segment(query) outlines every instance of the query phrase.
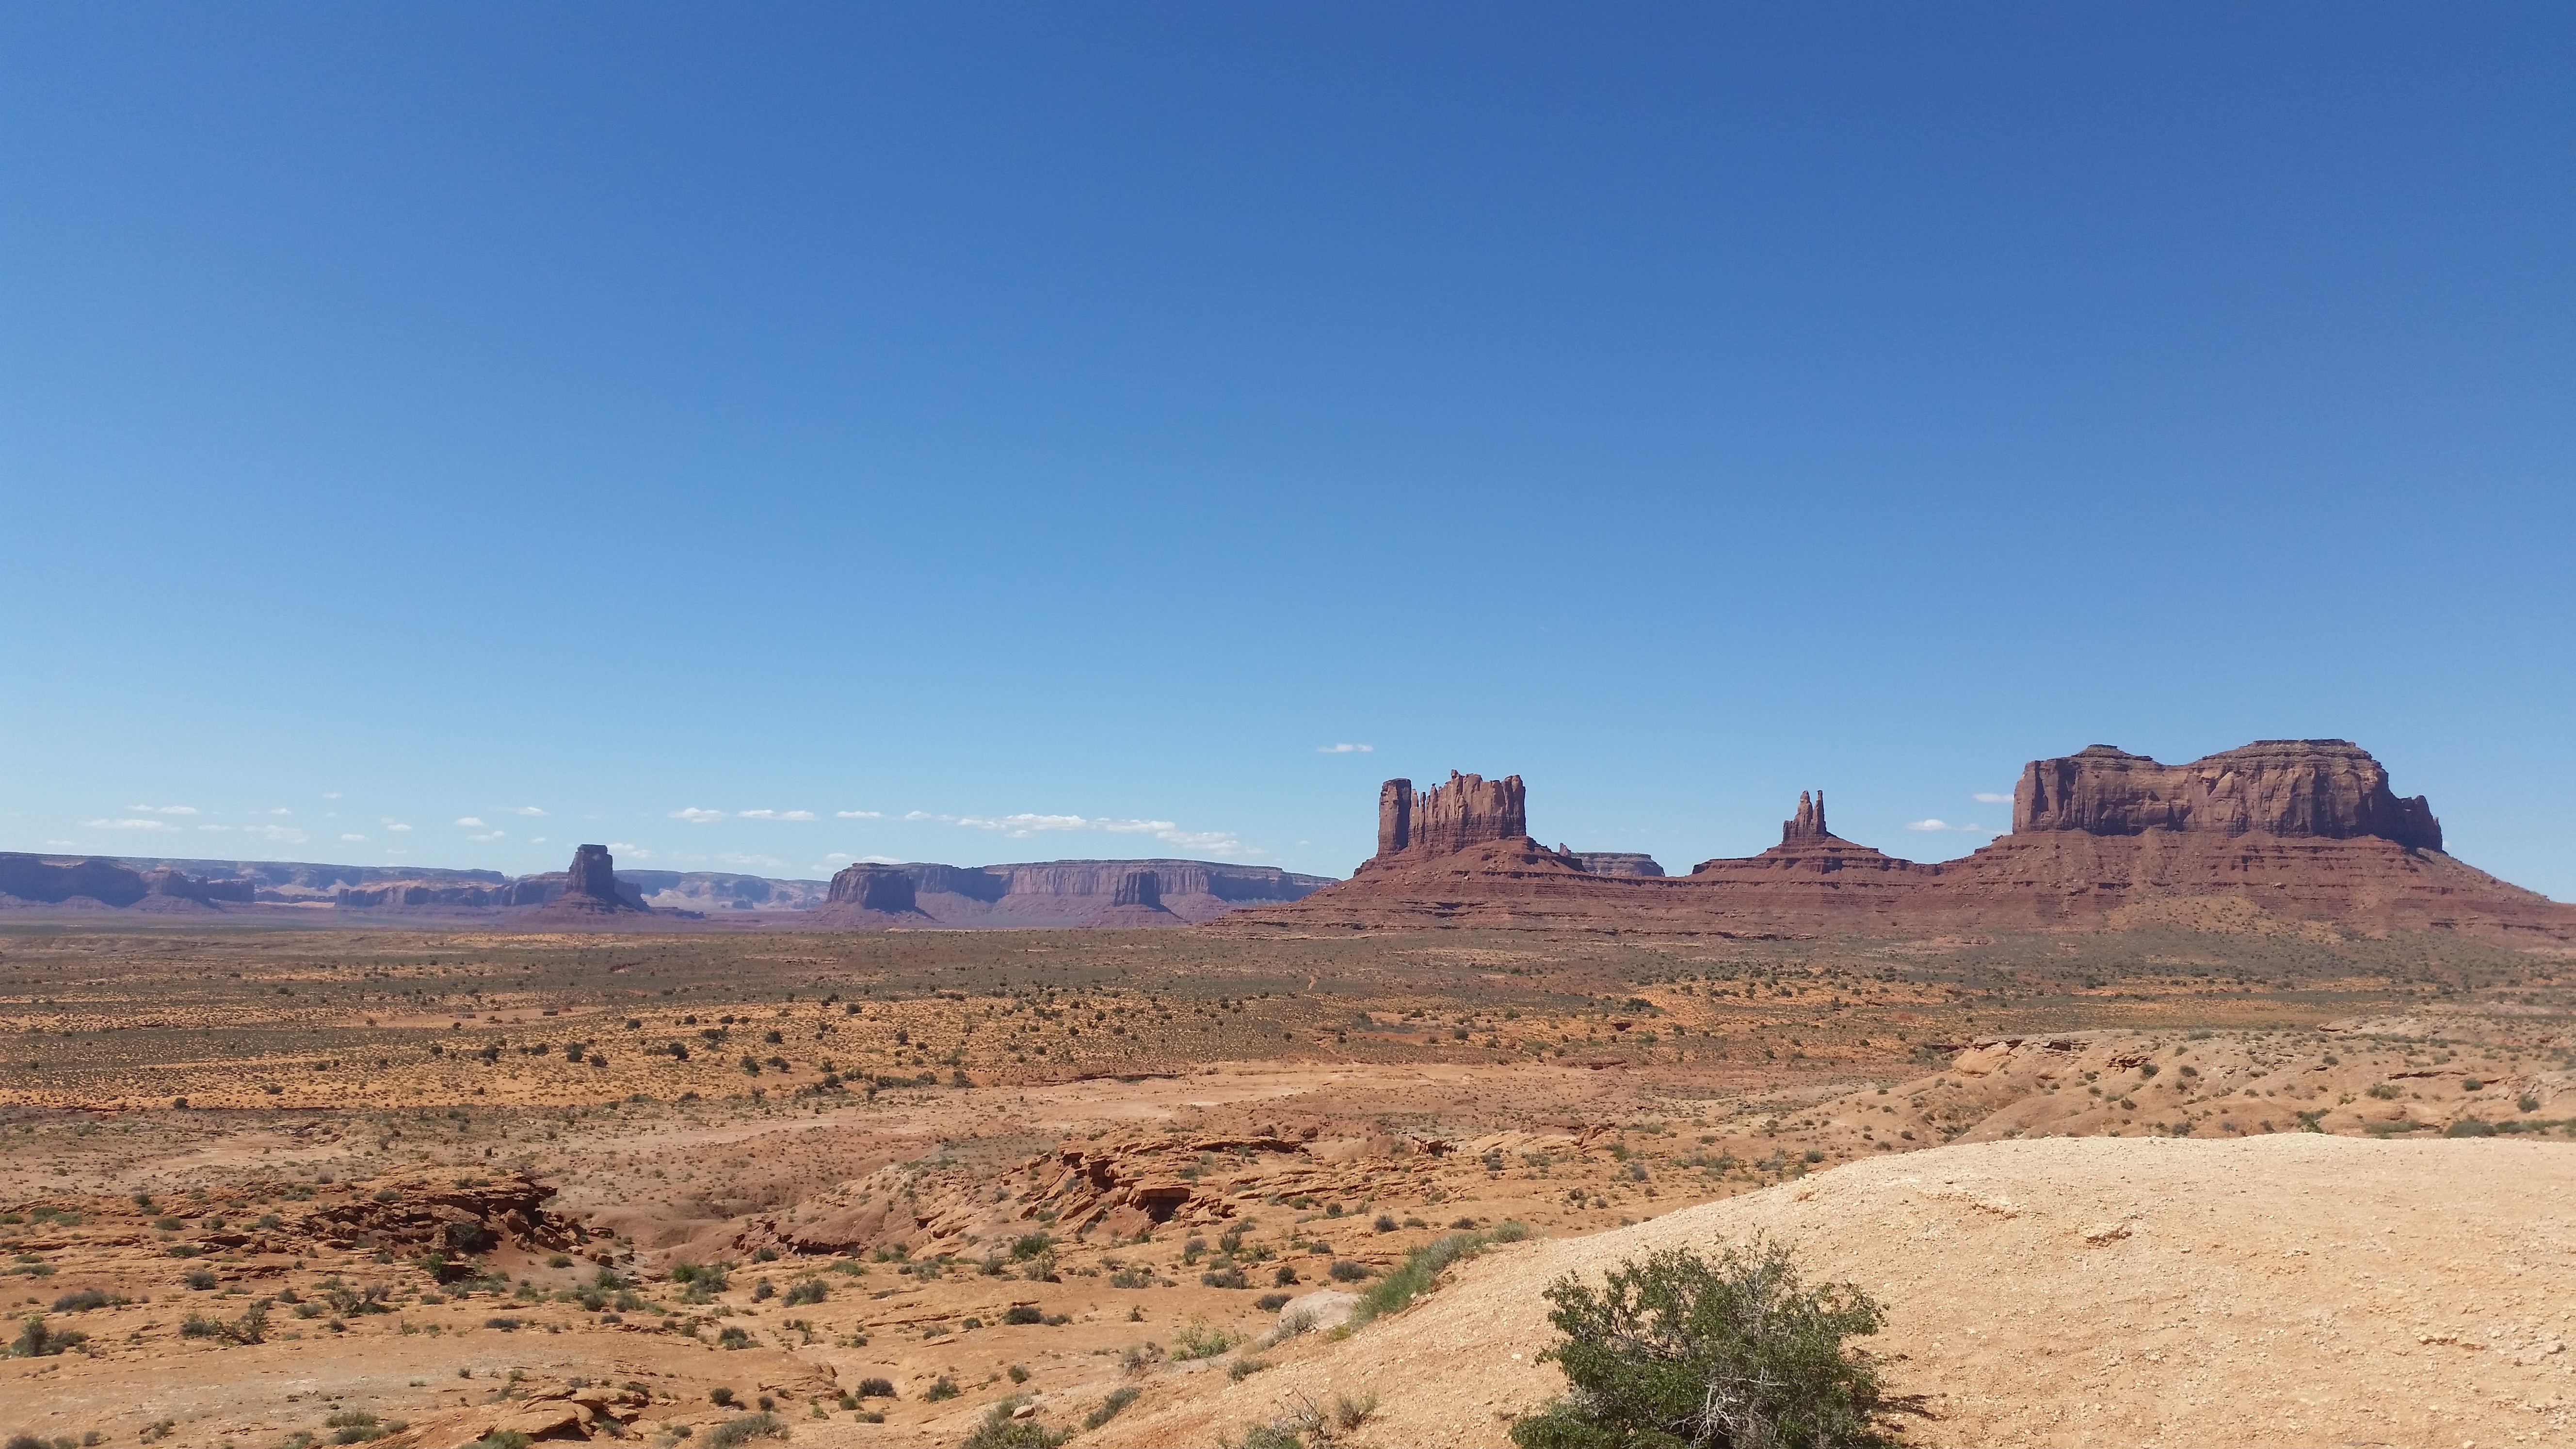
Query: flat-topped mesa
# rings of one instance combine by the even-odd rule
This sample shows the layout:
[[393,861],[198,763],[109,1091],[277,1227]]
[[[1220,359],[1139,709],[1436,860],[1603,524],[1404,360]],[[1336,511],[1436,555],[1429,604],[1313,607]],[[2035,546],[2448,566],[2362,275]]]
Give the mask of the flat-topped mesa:
[[1833,839],[1826,823],[1822,790],[1812,792],[1801,791],[1797,808],[1793,817],[1783,823],[1781,844],[1786,845]]
[[900,914],[918,912],[917,883],[911,872],[899,866],[872,862],[857,862],[840,870],[831,879],[825,908],[844,907],[850,910]]
[[2272,740],[2217,753],[2177,767],[2102,744],[2069,756],[2027,764],[2015,792],[2014,834],[2065,830],[2112,837],[2161,830],[2231,836],[2247,834],[2338,839],[2378,837],[2415,850],[2441,851],[2442,833],[2425,797],[2395,797],[2384,768],[2365,750],[2344,740]]
[[1149,871],[1129,871],[1120,877],[1111,902],[1112,907],[1134,906],[1155,909],[1162,909],[1161,882],[1157,873]]
[[1482,844],[1523,839],[1527,835],[1525,789],[1518,775],[1492,781],[1453,770],[1445,783],[1417,793],[1408,779],[1389,780],[1381,787],[1378,851],[1371,864],[1383,864],[1397,857],[1428,858],[1454,854]]

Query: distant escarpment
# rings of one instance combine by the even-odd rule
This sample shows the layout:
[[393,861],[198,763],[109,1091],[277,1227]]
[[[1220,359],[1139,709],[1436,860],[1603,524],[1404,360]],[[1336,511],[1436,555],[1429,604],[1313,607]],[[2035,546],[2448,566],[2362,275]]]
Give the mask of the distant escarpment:
[[934,926],[953,928],[1068,927],[1186,924],[1214,919],[1244,904],[1293,901],[1331,882],[1329,878],[1300,875],[1269,867],[1160,860],[1062,861],[965,868],[936,864],[859,863],[845,869],[833,879],[830,900],[811,915],[811,924],[863,927]]
[[93,857],[49,857],[0,851],[0,908],[54,907],[75,910],[128,909],[154,913],[222,910],[226,907],[252,904],[258,886],[249,879],[198,877],[169,864],[152,863],[140,869],[133,863]]
[[2347,740],[2264,741],[2174,767],[2104,745],[2026,766],[2016,793],[2014,830],[1961,860],[1931,865],[1907,861],[1832,833],[1821,792],[1803,793],[1776,846],[1750,857],[1704,860],[1683,877],[1593,868],[1593,854],[1545,849],[1526,837],[1522,781],[1462,775],[1419,797],[1400,779],[1381,790],[1379,852],[1350,879],[1293,903],[1238,912],[1229,927],[1359,929],[1459,925],[1779,934],[1877,933],[1956,929],[2096,929],[2158,924],[2238,930],[2326,930],[2363,936],[2436,929],[2576,941],[2576,909],[2489,876],[2445,854],[2440,826],[2425,798],[2396,796],[2380,763]]

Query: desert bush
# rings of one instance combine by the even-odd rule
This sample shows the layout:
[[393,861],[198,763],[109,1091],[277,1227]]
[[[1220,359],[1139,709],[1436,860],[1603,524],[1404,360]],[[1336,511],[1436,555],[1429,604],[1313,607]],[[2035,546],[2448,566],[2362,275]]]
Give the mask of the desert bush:
[[1041,1324],[1044,1320],[1044,1314],[1040,1309],[1032,1305],[1014,1305],[1005,1311],[1002,1321],[1008,1325],[1032,1325]]
[[[1431,1286],[1448,1266],[1481,1253],[1490,1241],[1485,1234],[1453,1232],[1412,1251],[1403,1262],[1361,1293],[1361,1301],[1351,1317],[1355,1327],[1383,1314],[1398,1311]],[[1335,1263],[1333,1276],[1341,1280],[1341,1264]]]
[[2389,1100],[2396,1099],[2400,1094],[2400,1090],[2392,1084],[2383,1082],[2366,1088],[2366,1094],[2374,1099]]
[[1152,1271],[1141,1264],[1118,1270],[1110,1275],[1108,1282],[1112,1287],[1131,1290],[1153,1287],[1155,1280]]
[[1173,1357],[1183,1361],[1215,1357],[1242,1341],[1222,1329],[1211,1329],[1203,1320],[1193,1319],[1178,1332]]
[[1236,1265],[1201,1273],[1202,1286],[1232,1289],[1248,1289],[1251,1285],[1241,1268]]
[[792,1307],[823,1302],[827,1299],[829,1290],[824,1281],[817,1278],[802,1281],[792,1286],[783,1297],[783,1306]]
[[1254,1305],[1257,1310],[1265,1312],[1275,1312],[1284,1307],[1291,1299],[1291,1295],[1284,1293],[1267,1293],[1256,1299]]
[[1015,1396],[993,1404],[960,1449],[1053,1449],[1071,1437],[1071,1431],[1050,1429],[1034,1418],[1014,1418],[1014,1412],[1028,1401],[1024,1397]]
[[718,1347],[729,1351],[751,1348],[753,1344],[748,1332],[739,1326],[726,1326],[719,1331],[717,1342]]
[[1108,1422],[1140,1396],[1140,1391],[1134,1387],[1122,1386],[1110,1392],[1099,1407],[1084,1417],[1083,1426],[1085,1430],[1097,1429]]
[[1243,1379],[1270,1367],[1269,1363],[1256,1357],[1245,1356],[1237,1358],[1228,1368],[1229,1381],[1239,1382]]
[[863,1399],[873,1397],[896,1398],[896,1391],[890,1380],[880,1377],[862,1378],[855,1391],[856,1397]]
[[2444,1136],[2450,1138],[2466,1138],[2494,1136],[2498,1130],[2497,1126],[2475,1116],[2467,1116],[2454,1123],[2445,1131]]
[[107,1307],[113,1300],[102,1290],[95,1288],[86,1288],[59,1296],[52,1304],[52,1311],[59,1313],[85,1311]]
[[1568,1276],[1550,1286],[1551,1321],[1566,1339],[1546,1352],[1564,1371],[1574,1391],[1511,1428],[1521,1449],[1740,1449],[1757,1445],[1793,1449],[1883,1445],[1892,1442],[1870,1422],[1881,1395],[1875,1370],[1865,1357],[1845,1350],[1845,1339],[1877,1332],[1883,1319],[1879,1305],[1852,1284],[1804,1287],[1785,1247],[1759,1241],[1746,1248],[1724,1246],[1713,1264],[1686,1249],[1668,1249],[1612,1270],[1599,1290]]
[[527,1449],[532,1441],[528,1435],[514,1430],[499,1430],[468,1445],[465,1449]]
[[924,1397],[927,1402],[940,1402],[960,1396],[963,1392],[948,1375],[942,1373],[925,1392]]
[[30,1314],[23,1322],[20,1332],[11,1342],[8,1351],[9,1356],[28,1358],[59,1355],[87,1341],[87,1335],[77,1330],[51,1328],[41,1314]]
[[1348,1260],[1334,1260],[1329,1267],[1326,1274],[1333,1282],[1348,1283],[1362,1281],[1370,1275],[1370,1271],[1365,1265]]
[[784,1438],[787,1432],[786,1422],[774,1413],[764,1411],[728,1420],[709,1431],[706,1439],[707,1449],[732,1449],[754,1438]]

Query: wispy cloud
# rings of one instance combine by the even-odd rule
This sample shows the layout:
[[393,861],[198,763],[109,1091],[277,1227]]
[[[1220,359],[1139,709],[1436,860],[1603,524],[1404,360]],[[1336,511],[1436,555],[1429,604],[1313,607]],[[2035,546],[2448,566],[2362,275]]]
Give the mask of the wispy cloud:
[[200,813],[195,807],[182,805],[155,806],[138,804],[129,806],[129,810],[139,814],[154,814],[184,816],[191,816]]
[[670,818],[679,819],[695,824],[708,823],[725,818],[725,811],[687,807],[670,813]]
[[823,868],[829,869],[837,864],[858,863],[901,864],[896,858],[879,855],[853,855],[842,852],[831,852],[823,856]]
[[776,869],[784,867],[784,862],[776,858],[742,853],[719,854],[718,859],[728,863],[740,866]]
[[288,816],[292,814],[291,810],[285,807],[275,807],[266,812],[271,815],[282,816]]
[[2012,804],[2014,797],[2009,793],[1977,792],[1971,797],[1975,802],[1993,804]]
[[335,800],[343,798],[343,792],[338,791],[324,792],[321,798],[328,800]]
[[1165,842],[1217,854],[1236,854],[1243,848],[1231,831],[1182,831],[1174,821],[1095,817],[1064,814],[1019,813],[1005,816],[972,815],[925,817],[946,820],[963,827],[994,831],[1011,838],[1025,838],[1042,833],[1079,831],[1150,835]]
[[470,835],[466,838],[472,841],[479,842],[488,842],[500,840],[506,838],[506,833],[498,830],[492,830],[487,833]]
[[1373,753],[1373,745],[1362,743],[1337,743],[1329,746],[1317,747],[1317,752],[1333,754],[1366,753]]
[[907,811],[902,818],[906,821],[923,821],[942,818],[931,813],[918,810]]
[[364,842],[369,838],[363,834],[351,833],[344,833],[339,837],[342,842]]
[[1956,824],[1947,823],[1937,818],[1929,818],[1924,820],[1906,823],[1903,828],[1910,831],[1966,833],[1991,835],[1997,832],[1974,823]]
[[257,827],[246,827],[247,832],[273,842],[292,844],[302,844],[309,838],[305,832],[295,827],[271,824]]
[[459,827],[474,828],[485,828],[485,822],[479,817],[468,816],[459,818],[453,823]]
[[611,842],[607,848],[615,855],[638,859],[652,859],[654,852],[637,844],[617,842]]
[[875,811],[855,811],[846,810],[835,812],[837,818],[850,819],[884,819],[883,812]]
[[818,818],[813,811],[801,810],[780,811],[767,809],[736,811],[737,818],[779,821],[812,821]]
[[505,812],[525,817],[544,817],[548,812],[541,808],[533,806],[518,806],[516,807],[501,807]]
[[384,828],[393,832],[408,832],[414,829],[411,825],[387,819],[384,823]]
[[165,820],[156,818],[130,817],[129,818],[99,819],[84,822],[89,828],[100,829],[143,831],[176,831],[178,827]]

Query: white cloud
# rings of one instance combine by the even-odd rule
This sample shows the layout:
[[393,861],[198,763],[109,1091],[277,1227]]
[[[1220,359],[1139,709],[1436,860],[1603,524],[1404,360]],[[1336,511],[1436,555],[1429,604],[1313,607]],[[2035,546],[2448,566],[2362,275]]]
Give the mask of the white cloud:
[[369,838],[363,834],[349,833],[343,833],[339,839],[344,842],[364,842]]
[[804,810],[779,811],[767,809],[736,811],[737,818],[782,821],[812,821],[818,817],[812,812]]
[[201,824],[196,827],[200,832],[218,832],[227,831],[230,827],[218,824]]
[[304,843],[308,838],[305,832],[293,827],[272,824],[245,828],[251,833],[273,842],[296,844]]
[[1997,833],[1972,822],[1954,825],[1934,817],[1924,820],[1906,823],[1903,828],[1910,831],[1966,833],[1991,835]]
[[874,811],[850,811],[846,810],[835,812],[837,818],[850,819],[879,819],[884,818],[882,812]]
[[902,862],[893,857],[878,855],[853,855],[842,852],[832,852],[824,855],[822,868],[829,869],[836,864],[859,863],[898,864]]
[[459,827],[477,828],[485,828],[485,822],[478,817],[468,816],[459,818],[453,823]]
[[720,854],[718,859],[731,864],[750,867],[783,868],[784,862],[776,858],[756,855],[736,853]]
[[639,845],[620,842],[612,842],[607,847],[613,854],[638,859],[652,859],[653,852]]
[[335,791],[324,793],[321,798],[328,800],[335,800],[343,798],[343,792]]
[[530,844],[542,844],[547,843],[547,837],[536,837],[531,840]]
[[122,818],[118,819],[98,819],[85,822],[88,827],[98,829],[153,831],[175,831],[177,827],[164,820],[149,818]]
[[47,839],[44,844],[54,847],[76,847],[76,842],[68,840],[55,839]]
[[1977,792],[1970,797],[1976,802],[1994,804],[2011,804],[2014,797],[2010,794],[2000,794],[1992,792]]
[[920,821],[941,818],[924,811],[915,810],[906,812],[902,819],[909,821]]
[[1331,745],[1317,748],[1317,752],[1334,754],[1365,753],[1373,752],[1373,745],[1362,743],[1338,743]]
[[679,819],[695,824],[708,823],[725,817],[724,811],[687,807],[670,813],[670,818]]
[[185,816],[199,814],[195,807],[180,805],[163,806],[133,805],[128,807],[131,811],[141,814],[156,814]]
[[493,830],[484,834],[469,835],[467,839],[478,842],[489,842],[506,838],[506,833],[497,830]]
[[501,807],[510,813],[525,817],[541,817],[549,813],[539,807],[529,806],[520,806],[518,807]]
[[395,821],[389,819],[384,822],[384,828],[393,832],[410,832],[413,828],[408,824]]
[[964,827],[996,831],[1010,838],[1025,838],[1039,833],[1093,831],[1121,834],[1148,834],[1168,843],[1219,854],[1240,852],[1240,842],[1228,831],[1182,831],[1174,821],[1088,817],[1073,815],[1021,813],[997,817],[974,815],[936,817]]
[[281,816],[291,815],[292,811],[284,807],[276,807],[265,813]]

